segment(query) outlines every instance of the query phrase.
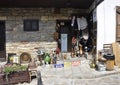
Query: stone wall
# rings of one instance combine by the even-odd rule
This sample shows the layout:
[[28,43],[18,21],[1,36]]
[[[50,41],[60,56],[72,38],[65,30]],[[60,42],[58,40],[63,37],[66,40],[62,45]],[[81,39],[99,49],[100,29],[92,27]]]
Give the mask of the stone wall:
[[[71,14],[75,14],[86,13],[87,11],[88,10],[76,9],[70,9],[72,8],[64,9],[66,8],[57,9],[57,10],[53,8],[0,8],[0,20],[5,20],[6,22],[6,53],[8,56],[8,53],[15,53],[19,56],[22,52],[27,52],[31,54],[32,56],[36,56],[36,53],[34,53],[38,50],[35,48],[43,48],[49,52],[50,52],[51,49],[55,49],[57,46],[57,44],[53,37],[53,33],[55,32],[56,20],[59,19],[71,19]],[[26,19],[39,19],[39,31],[33,32],[25,32],[23,29],[23,20]]]

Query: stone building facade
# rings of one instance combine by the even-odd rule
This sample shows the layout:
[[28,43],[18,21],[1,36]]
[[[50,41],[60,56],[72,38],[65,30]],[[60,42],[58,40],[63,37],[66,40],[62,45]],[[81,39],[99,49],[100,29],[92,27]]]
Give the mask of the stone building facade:
[[[71,14],[76,14],[85,13],[89,12],[86,10],[78,9],[66,8],[62,8],[58,10],[59,9],[51,8],[0,8],[0,20],[5,20],[6,32],[6,56],[8,56],[8,53],[15,53],[19,56],[22,52],[27,52],[31,54],[32,56],[36,56],[36,53],[37,49],[35,48],[43,48],[47,51],[49,52],[57,47],[57,42],[53,39],[56,25],[56,19],[63,20],[71,19]],[[25,32],[23,29],[23,20],[25,19],[38,19],[39,21],[39,31],[31,32]]]

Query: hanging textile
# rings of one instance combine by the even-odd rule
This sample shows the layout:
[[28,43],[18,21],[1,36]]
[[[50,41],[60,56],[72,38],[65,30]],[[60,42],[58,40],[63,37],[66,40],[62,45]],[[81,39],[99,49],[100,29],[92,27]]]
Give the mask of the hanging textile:
[[75,20],[75,16],[72,17],[71,25],[73,28]]
[[88,23],[87,25],[87,21],[85,17],[80,17],[82,18],[77,18],[78,30],[81,30],[79,29],[83,30],[87,27]]
[[74,16],[72,17],[71,26],[72,26],[74,30],[78,30],[78,27],[77,20],[76,16]]

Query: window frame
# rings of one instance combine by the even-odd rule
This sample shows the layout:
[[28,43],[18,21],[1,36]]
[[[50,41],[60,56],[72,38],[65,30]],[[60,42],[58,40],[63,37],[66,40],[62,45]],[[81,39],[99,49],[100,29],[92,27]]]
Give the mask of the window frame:
[[23,30],[26,31],[39,31],[39,20],[37,19],[26,19],[24,20],[23,21]]

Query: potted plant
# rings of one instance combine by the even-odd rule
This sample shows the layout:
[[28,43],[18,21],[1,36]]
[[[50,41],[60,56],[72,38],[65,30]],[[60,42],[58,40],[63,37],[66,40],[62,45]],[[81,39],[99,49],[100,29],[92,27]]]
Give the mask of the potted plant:
[[8,65],[4,67],[4,72],[6,76],[6,80],[8,81],[8,75],[14,72],[24,71],[27,70],[28,66],[24,65],[20,65],[15,64],[11,65]]

